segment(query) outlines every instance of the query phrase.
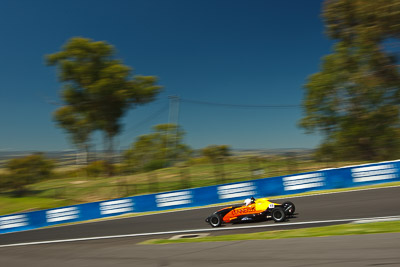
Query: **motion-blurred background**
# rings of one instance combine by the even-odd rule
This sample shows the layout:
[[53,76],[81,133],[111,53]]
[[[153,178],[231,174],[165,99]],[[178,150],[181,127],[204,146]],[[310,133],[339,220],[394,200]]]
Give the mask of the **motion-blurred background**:
[[394,0],[260,1],[103,1],[7,1],[0,2],[1,62],[0,121],[0,214],[40,209],[154,192],[158,192],[284,175],[355,164],[398,159],[400,151],[399,129],[400,80],[399,65],[400,3]]

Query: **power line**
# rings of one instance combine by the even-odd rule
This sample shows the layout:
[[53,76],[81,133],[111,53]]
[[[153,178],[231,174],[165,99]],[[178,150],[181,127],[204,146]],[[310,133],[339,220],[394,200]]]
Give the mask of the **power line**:
[[[204,101],[200,101],[188,99],[184,99],[174,96],[170,97],[170,103],[165,105],[161,108],[144,119],[136,124],[130,127],[126,132],[130,134],[139,128],[158,117],[160,115],[167,110],[170,109],[169,119],[171,119],[171,113],[174,106],[178,105],[179,101],[186,103],[201,105],[213,106],[233,108],[237,108],[270,109],[283,109],[298,108],[302,106],[300,105],[250,105],[240,104],[220,103]],[[180,112],[176,110],[174,114],[177,120],[178,115],[176,115]],[[124,141],[127,139],[125,137]]]
[[163,113],[164,112],[169,108],[169,104],[166,104],[161,108],[144,119],[136,124],[130,127],[127,131],[129,133],[131,133],[144,125],[149,122],[153,120]]
[[237,108],[262,108],[266,109],[281,108],[297,108],[302,106],[300,105],[252,105],[236,104],[220,103],[210,102],[185,99],[180,98],[181,102],[182,102],[201,105],[216,106],[224,107]]

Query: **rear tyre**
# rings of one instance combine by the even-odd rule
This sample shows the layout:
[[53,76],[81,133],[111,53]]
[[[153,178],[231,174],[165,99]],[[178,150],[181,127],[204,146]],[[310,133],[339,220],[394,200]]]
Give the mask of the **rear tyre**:
[[219,214],[214,214],[210,216],[209,220],[209,224],[213,227],[217,227],[221,226],[222,222],[221,217]]
[[271,217],[272,215],[272,219],[276,222],[281,222],[285,221],[286,217],[286,215],[284,209],[280,207],[276,207],[272,212]]
[[286,215],[291,216],[294,214],[295,210],[295,206],[292,202],[288,201],[282,204],[282,206],[286,214]]

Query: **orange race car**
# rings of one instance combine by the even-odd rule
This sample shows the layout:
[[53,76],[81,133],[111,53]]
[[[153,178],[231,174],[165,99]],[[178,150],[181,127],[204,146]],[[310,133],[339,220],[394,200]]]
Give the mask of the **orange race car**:
[[288,201],[281,204],[270,202],[268,198],[261,198],[256,200],[252,197],[251,199],[246,199],[244,205],[238,205],[234,206],[226,207],[217,211],[208,217],[204,220],[213,227],[221,226],[222,223],[236,223],[252,221],[261,221],[266,220],[272,218],[276,222],[283,222],[288,218],[293,216],[295,211],[295,206],[292,202]]

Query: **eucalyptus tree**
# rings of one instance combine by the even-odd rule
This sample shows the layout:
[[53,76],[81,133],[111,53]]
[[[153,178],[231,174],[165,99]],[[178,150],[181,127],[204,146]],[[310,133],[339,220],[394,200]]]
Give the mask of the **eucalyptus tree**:
[[201,150],[202,155],[210,160],[214,165],[214,173],[216,177],[218,177],[221,183],[224,182],[225,178],[224,167],[224,163],[225,159],[229,157],[231,155],[230,148],[228,145],[211,145],[206,147]]
[[328,153],[342,158],[371,160],[395,158],[399,155],[400,145],[399,141],[400,135],[399,107],[400,101],[400,74],[398,64],[399,50],[393,45],[398,44],[400,33],[400,2],[393,0],[358,0],[354,1],[344,0],[329,0],[324,2],[323,13],[327,35],[337,41],[334,46],[333,53],[322,58],[321,71],[310,76],[305,86],[305,97],[303,102],[304,116],[300,122],[301,126],[309,132],[321,132],[325,138],[321,145],[319,153]]
[[139,170],[165,167],[177,161],[183,161],[188,159],[192,151],[187,145],[183,143],[183,138],[185,133],[178,125],[170,123],[160,124],[153,126],[153,132],[137,137],[135,141],[132,143],[131,148],[124,152],[125,163],[134,167],[128,169],[134,169]]
[[[72,133],[77,142],[86,141],[91,132],[98,130],[103,132],[105,149],[108,153],[108,160],[111,161],[113,150],[113,138],[122,131],[121,120],[128,110],[153,101],[162,88],[156,84],[158,79],[153,76],[133,76],[131,68],[123,64],[121,60],[115,58],[115,47],[103,41],[95,41],[85,38],[76,37],[69,40],[60,51],[46,56],[47,64],[57,66],[60,82],[63,83],[62,96],[64,106],[57,110],[54,117],[61,127]],[[64,122],[65,117],[76,117],[66,123]],[[81,135],[82,124],[85,133]]]
[[54,112],[53,117],[56,122],[58,126],[66,130],[70,137],[71,142],[76,146],[79,151],[84,151],[85,157],[85,164],[88,164],[88,159],[90,143],[90,135],[94,129],[94,125],[88,120],[88,118],[83,116],[79,113],[74,110],[73,106],[68,105],[59,108]]
[[24,194],[26,190],[26,186],[40,181],[42,180],[51,178],[53,174],[53,170],[55,167],[55,162],[47,158],[41,153],[37,153],[30,155],[26,156],[12,159],[6,162],[6,166],[7,174],[3,176],[4,180],[0,182],[4,187],[9,188],[13,190],[19,195]]

